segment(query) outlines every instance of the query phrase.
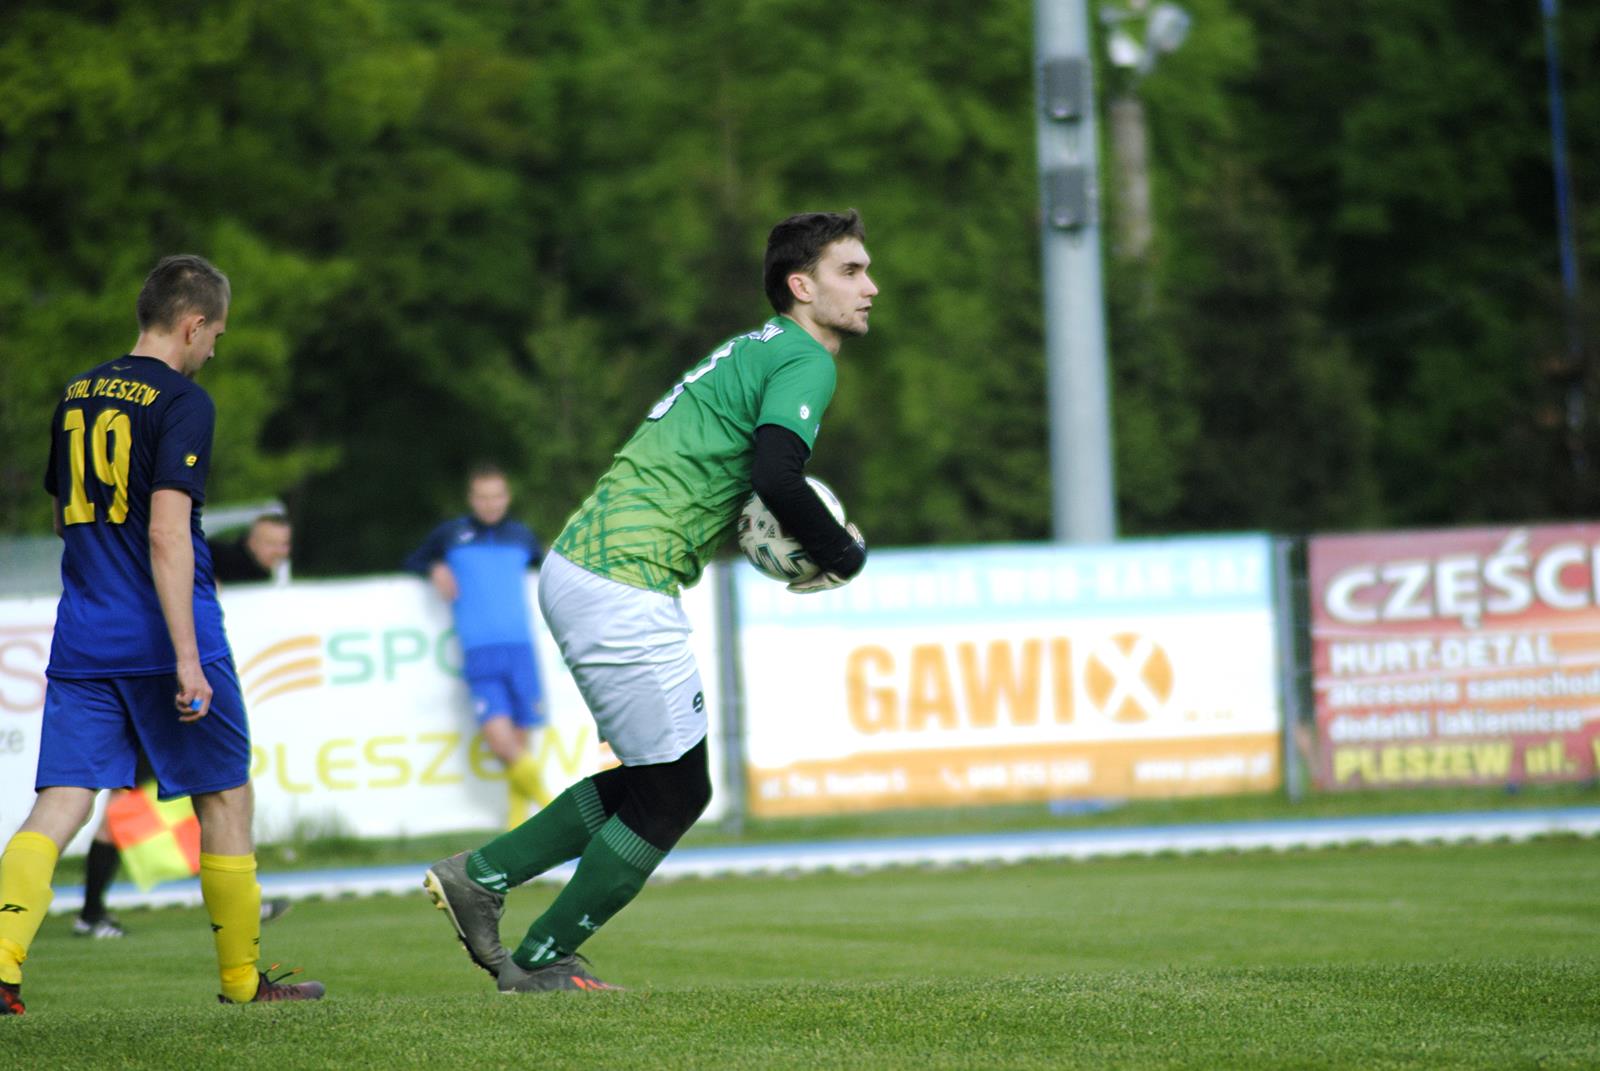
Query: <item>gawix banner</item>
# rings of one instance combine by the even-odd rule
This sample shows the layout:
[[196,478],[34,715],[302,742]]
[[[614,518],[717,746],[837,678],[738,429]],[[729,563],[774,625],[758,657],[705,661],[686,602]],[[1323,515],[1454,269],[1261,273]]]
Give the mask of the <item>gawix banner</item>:
[[[221,595],[231,647],[250,717],[257,832],[264,840],[279,839],[297,831],[392,836],[500,827],[506,820],[506,776],[477,729],[460,669],[461,657],[446,607],[424,582],[406,576],[298,583],[282,587],[231,585]],[[0,840],[16,829],[31,805],[56,599],[0,600]],[[548,787],[555,792],[611,760],[540,616],[534,611],[535,637],[550,724],[537,738],[536,751]],[[717,711],[718,663],[713,583],[707,579],[684,596],[709,710]],[[714,785],[720,785],[720,736],[714,730],[709,741]],[[709,817],[721,815],[724,801],[714,797]],[[536,577],[529,576],[529,599],[534,600]],[[85,848],[91,827],[75,844]]]
[[1425,785],[1515,783],[1593,778],[1600,750],[1600,525],[1567,525],[1318,537],[1309,543],[1309,563],[1319,780],[1326,787],[1345,789]]
[[865,572],[847,587],[799,599],[746,566],[737,575],[750,814],[772,816],[1063,797],[1164,796],[1265,790],[1279,785],[1279,729],[1270,542],[1258,537],[1127,542],[1097,548],[1023,547],[875,551]]

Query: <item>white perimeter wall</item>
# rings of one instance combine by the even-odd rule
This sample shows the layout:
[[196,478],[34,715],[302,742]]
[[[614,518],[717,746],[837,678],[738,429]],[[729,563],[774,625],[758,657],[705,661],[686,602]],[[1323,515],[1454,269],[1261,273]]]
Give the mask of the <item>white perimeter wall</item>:
[[[1126,541],[1099,547],[1028,545],[876,551],[865,574],[838,592],[795,597],[742,562],[716,566],[684,597],[711,716],[712,820],[742,806],[752,816],[797,816],[910,806],[948,806],[1069,797],[1110,798],[1269,791],[1281,785],[1282,720],[1271,542],[1265,535]],[[505,784],[471,717],[447,609],[417,577],[389,577],[232,588],[222,595],[228,630],[251,718],[259,837],[270,842],[297,828],[386,836],[497,827],[504,819]],[[0,600],[0,836],[9,836],[31,805],[49,644],[55,608],[53,598]],[[536,614],[537,642],[552,720],[538,747],[547,781],[557,789],[609,762],[585,707]],[[718,653],[722,645],[738,654],[741,724],[729,726]],[[738,633],[720,637],[716,593],[720,570],[731,568]],[[724,778],[726,741],[737,739],[746,797],[735,801]]]
[[[299,824],[375,837],[497,827],[505,820],[506,790],[503,771],[484,746],[472,716],[448,609],[419,579],[408,576],[229,588],[221,595],[228,632],[251,720],[258,837],[268,841],[286,836]],[[51,598],[0,600],[0,837],[10,837],[32,805],[49,646],[57,601]],[[537,649],[552,723],[537,745],[547,782],[554,791],[612,762],[542,620],[535,612]],[[684,603],[696,629],[692,639],[711,711],[718,710],[718,666],[713,584],[708,580],[686,594]],[[710,743],[714,788],[721,790],[721,741],[714,731]],[[719,818],[726,805],[725,793],[717,791],[707,819]],[[537,577],[529,576],[529,597],[533,599]],[[86,848],[87,831],[73,847]]]

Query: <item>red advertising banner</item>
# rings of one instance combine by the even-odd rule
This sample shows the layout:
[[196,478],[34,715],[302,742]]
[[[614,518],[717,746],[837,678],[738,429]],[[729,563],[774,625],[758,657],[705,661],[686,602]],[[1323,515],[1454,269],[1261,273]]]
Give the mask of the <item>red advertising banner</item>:
[[1326,788],[1345,789],[1464,784],[1514,784],[1592,779],[1600,763],[1600,525],[1565,525],[1317,537],[1308,546],[1319,782]]

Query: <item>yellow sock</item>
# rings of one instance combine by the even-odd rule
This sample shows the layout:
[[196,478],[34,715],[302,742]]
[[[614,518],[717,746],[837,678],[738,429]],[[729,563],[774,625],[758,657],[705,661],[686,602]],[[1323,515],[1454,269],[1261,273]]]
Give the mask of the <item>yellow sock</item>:
[[507,821],[505,829],[509,830],[517,828],[529,817],[529,811],[532,802],[527,795],[520,790],[516,784],[508,780],[507,789]]
[[230,1000],[241,1003],[250,1001],[257,991],[261,892],[256,880],[256,860],[254,854],[227,856],[201,852],[200,877],[203,899],[212,923],[223,993]]
[[525,752],[508,770],[508,778],[511,785],[526,797],[541,808],[551,801],[545,789],[540,765],[531,752]]
[[19,832],[12,837],[0,859],[0,981],[15,985],[21,984],[21,966],[54,896],[50,886],[59,851],[52,839],[38,832]]

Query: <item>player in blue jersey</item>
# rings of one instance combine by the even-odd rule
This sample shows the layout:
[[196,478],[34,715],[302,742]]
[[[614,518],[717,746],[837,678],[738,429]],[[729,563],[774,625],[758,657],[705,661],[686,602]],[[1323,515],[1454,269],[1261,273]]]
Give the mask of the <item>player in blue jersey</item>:
[[225,327],[232,289],[225,275],[197,256],[163,258],[147,278],[136,302],[140,334],[130,352],[70,380],[54,413],[44,488],[54,498],[56,529],[64,541],[61,596],[49,661],[34,806],[0,858],[0,1014],[22,1014],[21,966],[52,898],[50,883],[59,852],[87,822],[98,789],[131,787],[139,750],[148,757],[163,799],[190,795],[201,826],[201,886],[215,941],[224,1003],[316,999],[324,994],[321,983],[283,984],[257,969],[261,915],[251,828],[250,746],[245,710],[219,608],[200,520],[215,420],[214,403],[193,378],[212,356]]
[[467,482],[469,514],[441,523],[405,562],[406,569],[426,577],[451,608],[464,659],[464,672],[477,720],[489,749],[505,766],[508,779],[508,829],[522,823],[532,805],[544,806],[548,799],[530,736],[547,721],[531,628],[531,616],[526,593],[526,572],[542,560],[542,550],[532,531],[508,515],[512,497],[505,473],[490,463],[473,467]]

